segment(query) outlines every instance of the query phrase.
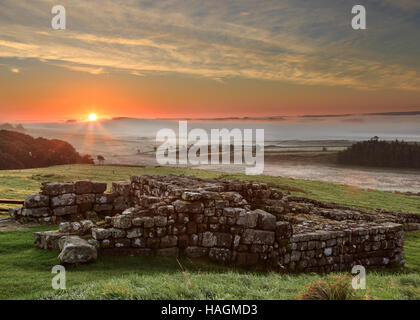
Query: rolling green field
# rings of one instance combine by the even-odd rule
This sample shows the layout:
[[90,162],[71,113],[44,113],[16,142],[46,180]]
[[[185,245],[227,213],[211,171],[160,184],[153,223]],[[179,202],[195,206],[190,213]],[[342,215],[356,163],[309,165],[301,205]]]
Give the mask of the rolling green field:
[[[95,264],[67,268],[67,290],[55,291],[51,289],[51,268],[58,263],[58,251],[47,251],[34,249],[32,232],[51,229],[51,227],[34,227],[16,231],[0,231],[0,299],[198,299],[294,299],[303,286],[318,279],[325,279],[328,275],[308,274],[296,274],[258,273],[237,269],[230,269],[198,260],[149,257],[100,257]],[[130,175],[182,173],[194,174],[201,177],[221,177],[229,179],[235,178],[271,182],[293,193],[320,200],[329,201],[371,209],[379,207],[420,213],[420,198],[375,191],[365,191],[352,187],[322,182],[262,176],[252,177],[239,174],[228,175],[216,172],[160,167],[124,167],[73,165],[39,169],[0,171],[0,199],[22,199],[30,193],[37,192],[42,181],[67,181],[89,178],[93,180],[109,182],[128,179]],[[420,232],[405,234],[405,246],[406,264],[403,269],[372,271],[367,272],[367,290],[359,290],[356,298],[367,299],[420,299]]]

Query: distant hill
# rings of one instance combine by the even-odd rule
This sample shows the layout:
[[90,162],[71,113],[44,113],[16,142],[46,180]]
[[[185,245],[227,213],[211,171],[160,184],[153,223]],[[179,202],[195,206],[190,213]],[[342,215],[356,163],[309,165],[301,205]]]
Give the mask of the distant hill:
[[89,155],[81,156],[70,143],[60,140],[50,140],[42,138],[34,138],[28,135],[14,131],[4,130],[0,130],[0,169],[20,169],[44,167],[55,165],[84,163],[85,164],[91,164],[95,163]]

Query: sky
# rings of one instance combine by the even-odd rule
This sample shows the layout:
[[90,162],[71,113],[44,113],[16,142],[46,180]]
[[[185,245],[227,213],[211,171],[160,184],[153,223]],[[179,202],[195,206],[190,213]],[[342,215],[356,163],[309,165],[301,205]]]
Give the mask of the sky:
[[[332,0],[315,1],[293,0],[149,0],[62,0],[58,1],[28,0],[0,0],[0,121],[47,121],[84,120],[92,111],[102,118],[115,117],[157,118],[254,116],[391,112],[420,110],[420,2],[416,0],[372,0],[368,1]],[[367,30],[351,29],[351,7],[357,4],[365,5],[367,13]],[[51,26],[51,9],[58,3],[66,8],[67,30],[53,30]]]

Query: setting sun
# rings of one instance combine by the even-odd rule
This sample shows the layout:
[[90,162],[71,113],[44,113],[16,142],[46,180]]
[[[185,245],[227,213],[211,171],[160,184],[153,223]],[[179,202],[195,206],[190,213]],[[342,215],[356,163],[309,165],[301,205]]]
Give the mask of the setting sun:
[[97,119],[97,115],[94,113],[90,113],[88,117],[89,121],[96,121]]

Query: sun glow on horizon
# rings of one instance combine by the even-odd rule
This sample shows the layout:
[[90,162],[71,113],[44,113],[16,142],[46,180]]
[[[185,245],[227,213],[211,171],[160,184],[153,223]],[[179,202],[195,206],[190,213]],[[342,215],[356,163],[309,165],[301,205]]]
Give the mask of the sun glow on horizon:
[[97,119],[97,115],[94,113],[90,113],[88,117],[89,121],[96,121]]

